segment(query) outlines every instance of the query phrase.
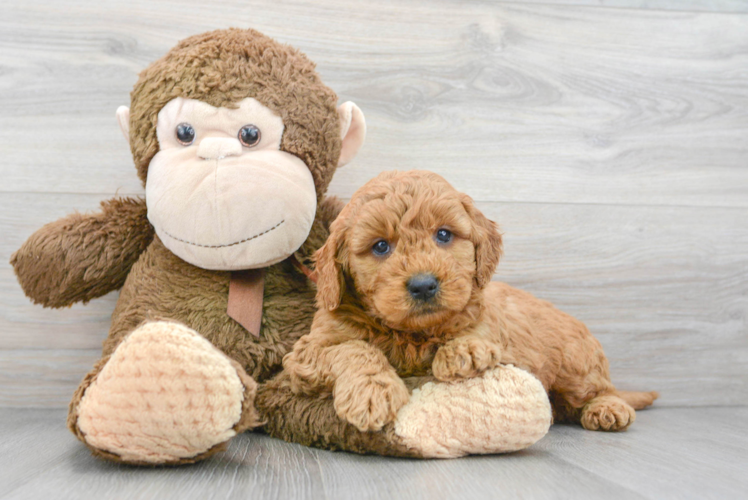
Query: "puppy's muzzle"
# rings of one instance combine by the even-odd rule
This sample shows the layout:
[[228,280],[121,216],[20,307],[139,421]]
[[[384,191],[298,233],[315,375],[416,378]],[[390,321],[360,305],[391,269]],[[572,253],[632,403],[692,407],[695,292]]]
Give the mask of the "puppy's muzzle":
[[414,300],[419,301],[427,301],[433,298],[437,293],[439,289],[439,281],[433,274],[421,273],[411,277],[406,284],[406,288]]

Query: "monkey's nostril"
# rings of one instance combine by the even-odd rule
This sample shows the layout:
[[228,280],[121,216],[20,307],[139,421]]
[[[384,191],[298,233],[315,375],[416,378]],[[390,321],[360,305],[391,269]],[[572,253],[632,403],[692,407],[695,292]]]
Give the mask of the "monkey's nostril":
[[416,300],[423,301],[433,298],[439,290],[439,282],[433,274],[422,273],[412,276],[407,282],[406,287],[411,296]]

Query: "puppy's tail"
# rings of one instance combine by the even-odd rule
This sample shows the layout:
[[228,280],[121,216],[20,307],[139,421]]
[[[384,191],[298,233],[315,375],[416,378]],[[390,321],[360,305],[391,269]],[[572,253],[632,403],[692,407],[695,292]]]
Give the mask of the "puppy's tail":
[[622,399],[636,410],[640,410],[649,406],[659,397],[659,393],[655,391],[646,392],[630,391],[620,391],[620,390],[615,393]]

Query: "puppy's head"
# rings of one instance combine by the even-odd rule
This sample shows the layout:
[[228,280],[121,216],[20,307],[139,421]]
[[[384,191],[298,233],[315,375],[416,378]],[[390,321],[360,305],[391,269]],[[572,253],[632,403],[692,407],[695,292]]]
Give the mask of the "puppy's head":
[[474,292],[481,289],[490,281],[501,254],[501,237],[495,224],[476,209],[470,197],[457,191],[441,177],[434,173],[422,171],[398,172],[382,173],[359,189],[331,226],[331,233],[326,243],[316,254],[318,281],[317,305],[330,311],[338,308],[345,293],[354,292],[367,308],[367,312],[379,318],[390,327],[401,330],[421,329],[435,326],[464,310]]

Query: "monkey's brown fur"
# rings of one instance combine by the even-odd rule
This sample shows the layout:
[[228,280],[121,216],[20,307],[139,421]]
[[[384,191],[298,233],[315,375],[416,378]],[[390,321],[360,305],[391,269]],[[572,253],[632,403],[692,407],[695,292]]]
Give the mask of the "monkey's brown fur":
[[46,225],[32,235],[12,257],[11,262],[25,292],[35,303],[54,308],[65,307],[77,302],[87,302],[122,287],[133,264],[153,240],[154,232],[147,219],[145,202],[141,199],[129,198],[116,198],[101,203],[102,211],[91,215],[75,213]]
[[[79,301],[85,302],[122,287],[113,316],[111,328],[103,347],[102,359],[83,380],[70,405],[69,428],[83,440],[76,423],[76,409],[85,391],[123,338],[144,321],[163,319],[179,322],[201,333],[237,364],[238,372],[250,394],[244,400],[252,402],[256,385],[246,382],[248,374],[260,383],[280,370],[282,358],[301,335],[308,332],[314,312],[314,286],[288,259],[266,269],[262,326],[259,338],[253,336],[226,314],[230,272],[211,271],[192,266],[167,250],[149,225],[144,199],[113,199],[103,203],[101,212],[88,215],[75,214],[41,227],[10,259],[22,288],[33,301],[48,307],[64,307]],[[294,48],[278,43],[256,31],[231,29],[189,37],[143,71],[131,95],[130,133],[132,154],[141,180],[145,183],[149,162],[160,149],[155,135],[158,111],[174,97],[198,99],[214,106],[230,106],[250,95],[282,117],[285,128],[280,149],[302,158],[312,173],[319,202],[316,218],[308,238],[295,255],[301,262],[309,262],[313,252],[323,244],[328,234],[327,224],[336,217],[342,203],[323,196],[336,168],[341,146],[336,94],[321,82],[312,62]],[[237,428],[238,432],[268,418],[266,412],[284,412],[284,407],[260,405],[258,418],[253,409],[247,408]],[[220,445],[206,453],[177,463],[196,461],[224,448]],[[117,455],[94,449],[94,454],[118,461]],[[302,416],[283,417],[287,422]]]
[[[617,392],[610,380],[608,363],[601,346],[582,323],[529,293],[490,280],[501,255],[501,238],[496,225],[481,214],[467,196],[454,190],[444,179],[430,172],[383,173],[360,189],[332,225],[330,237],[317,256],[319,310],[315,316],[310,334],[303,336],[283,361],[294,394],[333,394],[338,415],[362,430],[377,430],[395,419],[398,410],[408,401],[408,390],[400,377],[432,375],[441,382],[473,377],[500,364],[513,364],[534,374],[554,397],[556,420],[572,420],[591,430],[624,430],[635,420],[635,411],[651,404],[658,394]],[[440,282],[440,290],[428,307],[412,299],[406,289],[407,280],[419,273],[432,273]],[[395,247],[386,257],[373,255],[372,245],[382,238]],[[434,235],[439,228],[446,228],[455,235],[449,243],[438,244]]]

